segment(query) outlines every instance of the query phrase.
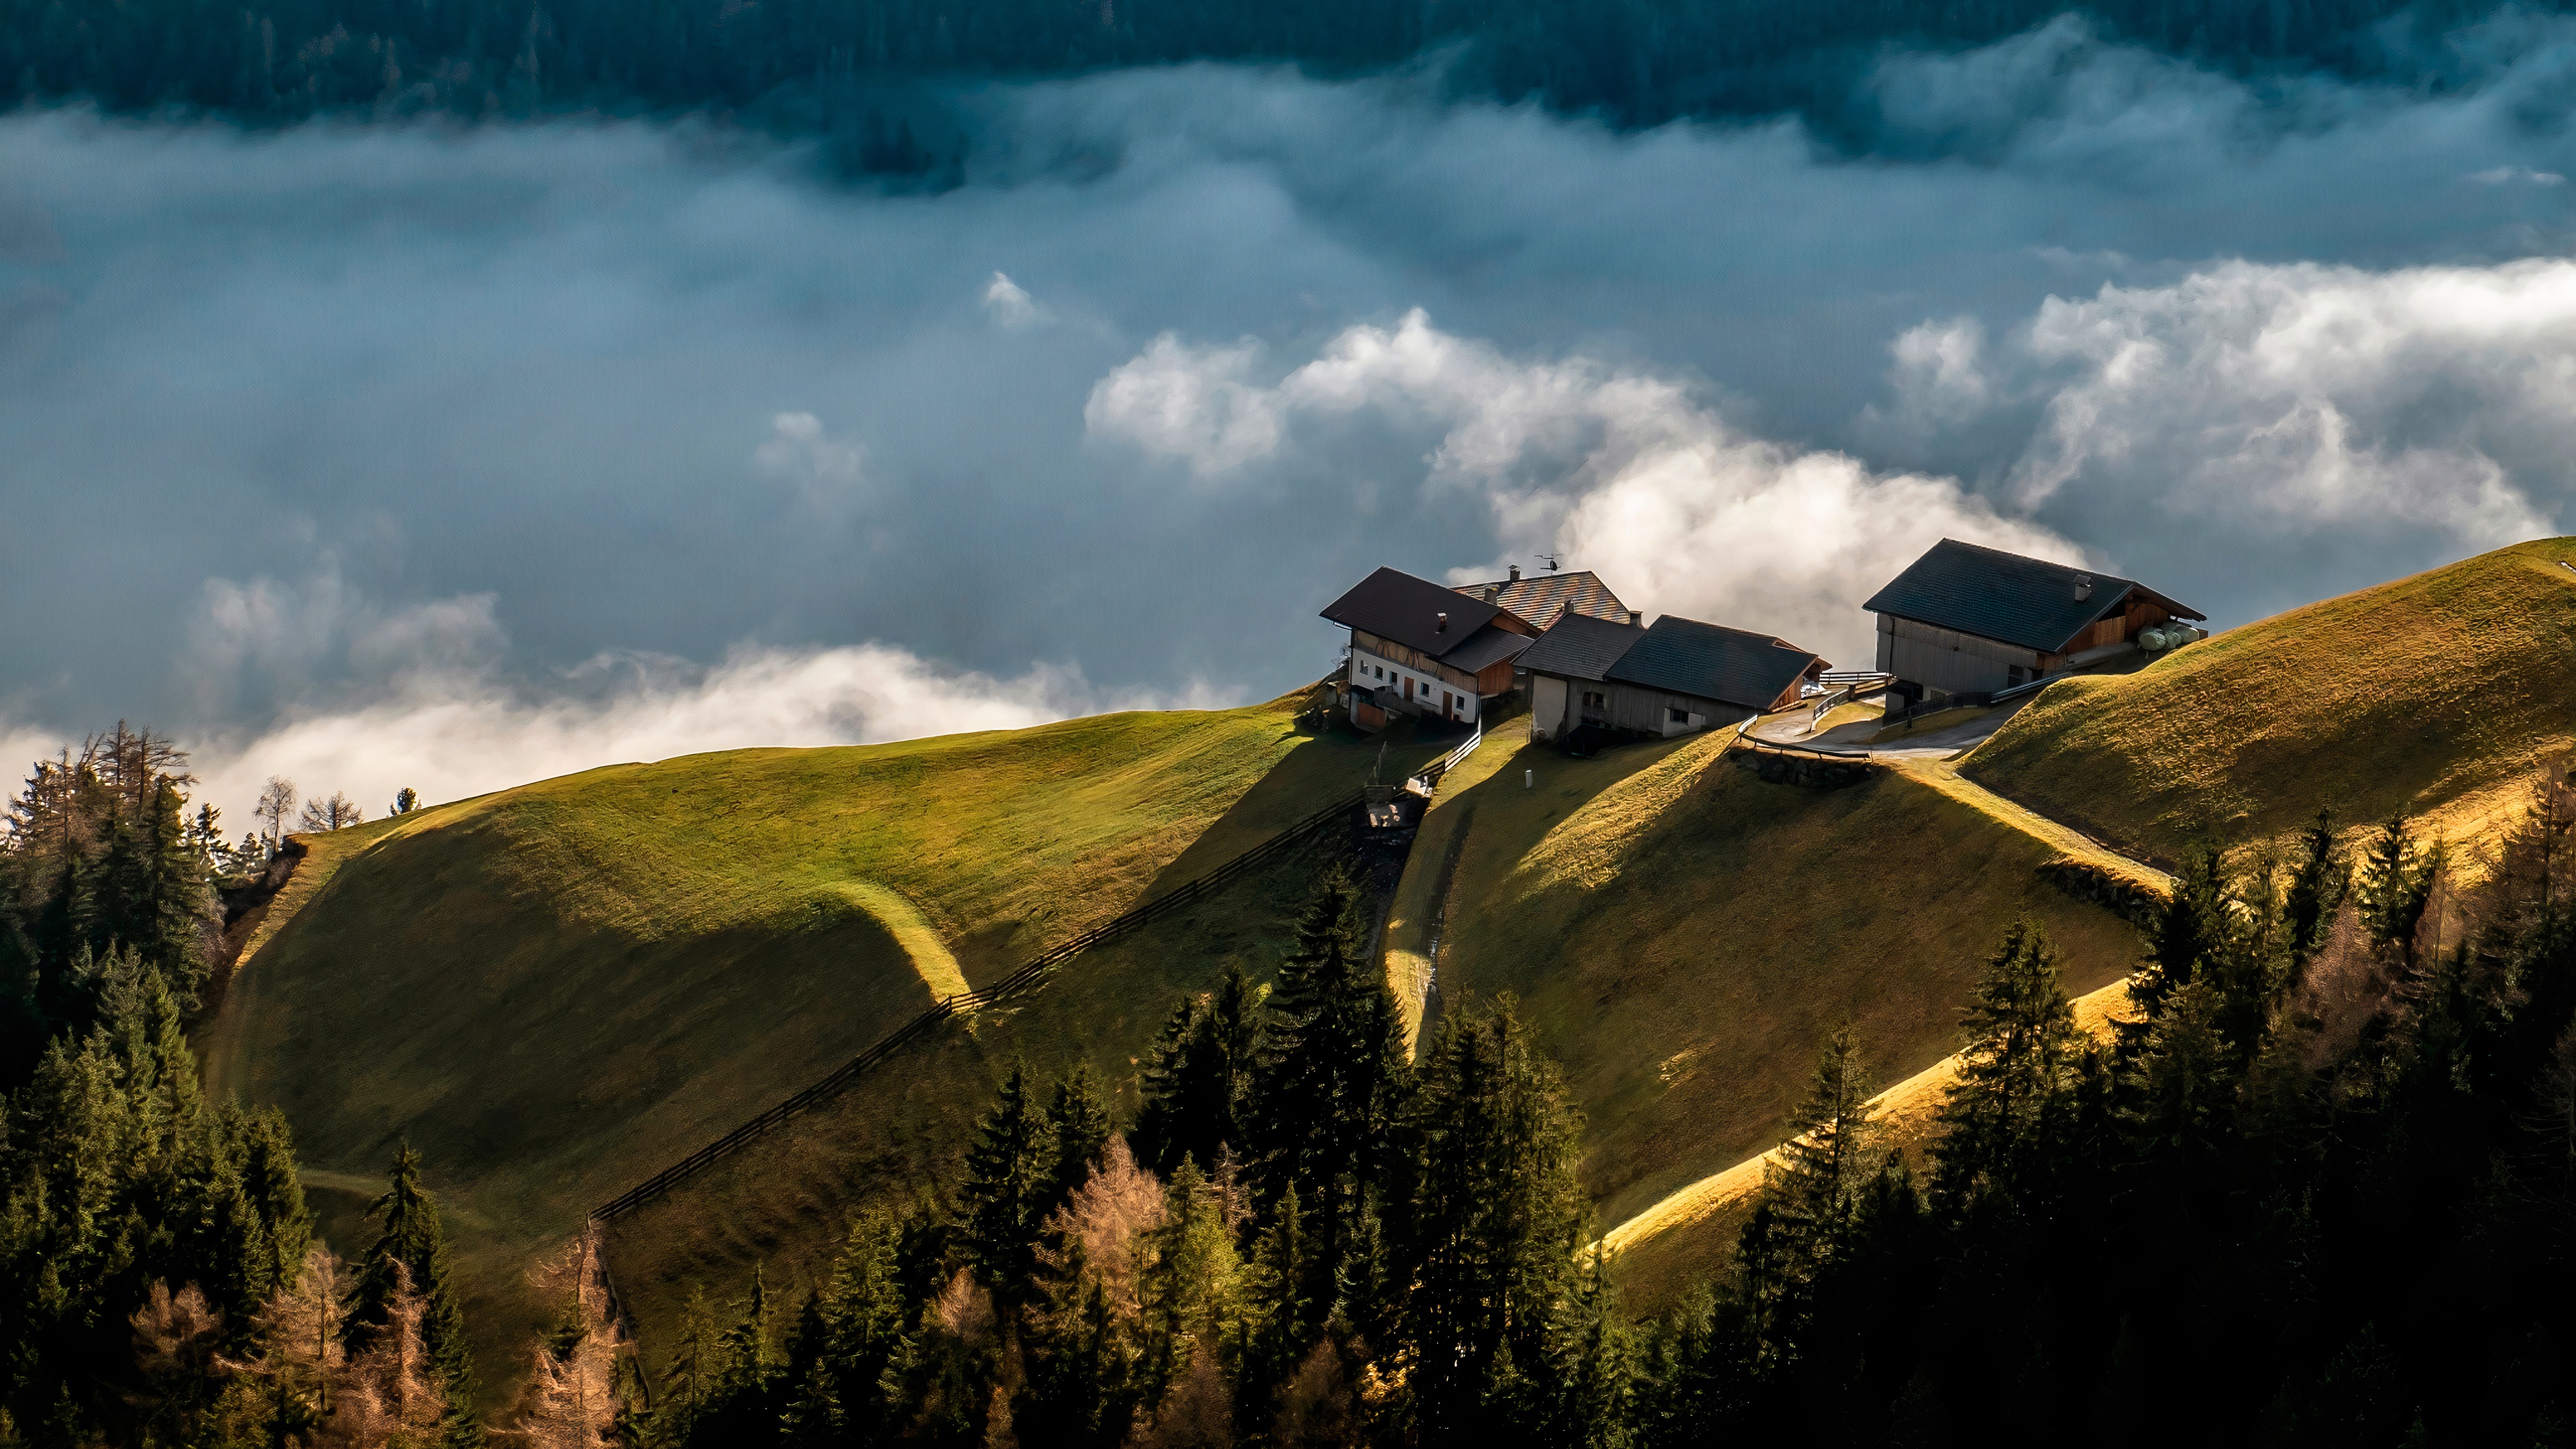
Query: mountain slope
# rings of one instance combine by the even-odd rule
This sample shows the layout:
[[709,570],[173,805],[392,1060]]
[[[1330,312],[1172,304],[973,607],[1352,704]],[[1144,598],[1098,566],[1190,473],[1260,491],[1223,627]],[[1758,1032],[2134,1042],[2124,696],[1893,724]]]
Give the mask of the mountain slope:
[[[1529,747],[1442,803],[1461,833],[1437,969],[1443,1005],[1510,990],[1566,1072],[1589,1118],[1583,1174],[1606,1229],[1686,1184],[1777,1143],[1822,1035],[1843,1018],[1858,1025],[1882,1081],[1923,1071],[1955,1049],[1957,1012],[2006,922],[2021,916],[2042,924],[2060,945],[2076,989],[2093,989],[2125,974],[2137,953],[2135,930],[2125,919],[2054,884],[2068,852],[1903,771],[1877,770],[1865,784],[1829,791],[1766,782],[1735,764],[1725,737],[1708,735],[1625,748],[1586,762]],[[1669,1281],[1629,1283],[1636,1304],[1658,1303],[1713,1260],[1682,1263]],[[1430,852],[1418,850],[1407,874],[1434,866]]]
[[[525,1341],[545,1317],[520,1280],[528,1255],[573,1233],[585,1210],[823,1074],[960,983],[987,983],[1042,949],[1216,865],[1365,780],[1378,745],[1296,733],[1293,699],[1243,710],[1106,716],[1031,729],[846,749],[741,751],[590,771],[323,838],[279,902],[204,1039],[209,1087],[285,1108],[340,1247],[354,1246],[352,1215],[401,1138],[420,1147],[449,1211],[484,1359]],[[1389,767],[1412,764],[1428,751],[1398,746]]]
[[2168,861],[2204,829],[2238,841],[2292,829],[2327,804],[2350,826],[2403,810],[2456,830],[2519,802],[2521,786],[2546,759],[2576,743],[2576,575],[2576,539],[2519,544],[2228,631],[2128,675],[2068,679],[2050,686],[1966,760],[1962,774],[2055,820],[2083,829],[2144,858]]

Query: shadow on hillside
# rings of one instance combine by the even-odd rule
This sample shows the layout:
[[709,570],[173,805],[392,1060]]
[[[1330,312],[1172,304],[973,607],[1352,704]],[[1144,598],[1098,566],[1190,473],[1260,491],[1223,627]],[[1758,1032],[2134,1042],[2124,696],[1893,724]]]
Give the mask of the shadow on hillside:
[[1341,726],[1298,744],[1154,878],[1135,904],[1143,904],[1214,870],[1337,799],[1368,784],[1374,771],[1380,783],[1395,784],[1442,754],[1454,743],[1421,739],[1408,719],[1370,736],[1360,736]]

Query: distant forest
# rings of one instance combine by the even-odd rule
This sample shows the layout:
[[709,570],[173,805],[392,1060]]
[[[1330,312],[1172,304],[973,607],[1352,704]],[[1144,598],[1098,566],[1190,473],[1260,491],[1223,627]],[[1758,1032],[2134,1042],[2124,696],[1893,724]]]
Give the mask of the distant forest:
[[2365,72],[2391,63],[2370,28],[2406,12],[2434,31],[2493,7],[2462,0],[2101,0],[2079,8],[2054,0],[1272,0],[1259,4],[1188,0],[249,0],[0,1],[0,104],[85,100],[121,114],[215,113],[263,124],[329,113],[506,117],[589,111],[625,114],[722,113],[776,130],[841,139],[870,170],[928,169],[930,158],[886,126],[873,97],[915,81],[1044,76],[1188,60],[1301,63],[1326,74],[1386,68],[1440,47],[1454,52],[1450,82],[1468,91],[1645,125],[1684,115],[1742,115],[1811,108],[1843,92],[1855,64],[1887,47],[1989,43],[2078,8],[2119,38],[2240,68],[2327,66]]

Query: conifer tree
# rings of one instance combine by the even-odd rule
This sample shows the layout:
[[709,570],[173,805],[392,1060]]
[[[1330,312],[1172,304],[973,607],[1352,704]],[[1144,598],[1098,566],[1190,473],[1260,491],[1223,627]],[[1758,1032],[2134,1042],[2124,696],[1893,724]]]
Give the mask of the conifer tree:
[[909,1308],[901,1277],[902,1226],[889,1212],[872,1208],[855,1217],[816,1306],[821,1329],[811,1365],[800,1383],[789,1417],[789,1440],[800,1446],[866,1446],[890,1435],[897,1422],[891,1395],[907,1368],[910,1353]]
[[2335,835],[2332,810],[2321,808],[2296,841],[2283,906],[2293,964],[2291,975],[2292,985],[2323,941],[2326,930],[2343,901],[2349,883],[2349,869]]
[[962,1223],[966,1252],[986,1285],[999,1295],[1012,1298],[1023,1290],[1035,1265],[1034,1251],[1041,1233],[1055,1146],[1043,1108],[1033,1099],[1024,1062],[1016,1061],[998,1090],[994,1105],[979,1123],[977,1138],[968,1153]]
[[1410,1074],[1400,1013],[1382,973],[1370,969],[1364,955],[1363,899],[1349,876],[1335,866],[1319,883],[1296,925],[1294,947],[1282,965],[1279,985],[1266,1004],[1254,1099],[1259,1109],[1249,1128],[1257,1177],[1264,1196],[1276,1199],[1293,1183],[1308,1211],[1322,1262],[1337,1264],[1364,1185],[1378,1177]]
[[1978,1198],[1993,1194],[2007,1203],[2043,1175],[2050,1117],[2074,1079],[2079,1057],[2077,1033],[2051,946],[2035,927],[2017,921],[2008,928],[1964,1017],[1966,1040],[1958,1076],[1946,1094],[1939,1118],[1942,1134],[1936,1146],[1935,1196],[1956,1213]]
[[2172,891],[2155,915],[2146,962],[2129,983],[2129,995],[2148,1019],[2160,1010],[2166,996],[2190,982],[2206,960],[2221,947],[2226,927],[2226,889],[2225,854],[2216,841],[2205,837],[2188,847]]
[[662,1369],[662,1392],[653,1417],[668,1442],[687,1444],[700,1420],[714,1403],[728,1366],[725,1355],[725,1333],[718,1325],[702,1284],[692,1284],[690,1297],[682,1313],[671,1356]]
[[473,1404],[474,1381],[459,1297],[452,1281],[443,1229],[436,1204],[420,1183],[420,1158],[407,1141],[399,1145],[389,1173],[387,1190],[369,1205],[379,1230],[352,1287],[343,1333],[352,1357],[364,1353],[389,1322],[389,1311],[404,1284],[423,1301],[419,1332],[432,1374],[449,1401],[443,1441],[450,1446],[478,1446],[484,1437]]
[[2425,849],[2413,838],[2410,822],[2401,814],[2382,824],[2367,847],[2358,868],[2358,901],[2364,934],[2373,945],[2393,949],[2407,967],[2415,964],[2417,930],[2430,904],[2435,883],[2446,857],[2440,843]]
[[1078,1063],[1070,1074],[1059,1080],[1046,1117],[1054,1139],[1045,1190],[1036,1210],[1040,1218],[1065,1202],[1094,1169],[1110,1134],[1108,1111],[1100,1097],[1091,1065],[1087,1060]]
[[1410,1285],[1400,1330],[1412,1370],[1413,1431],[1426,1443],[1455,1443],[1500,1428],[1514,1407],[1530,1397],[1524,1378],[1546,1364],[1551,1331],[1577,1277],[1576,1253],[1590,1209],[1574,1170],[1582,1122],[1553,1066],[1537,1051],[1508,996],[1483,1013],[1458,1019],[1442,1029],[1409,1116],[1412,1161],[1393,1197],[1406,1212],[1395,1278]]

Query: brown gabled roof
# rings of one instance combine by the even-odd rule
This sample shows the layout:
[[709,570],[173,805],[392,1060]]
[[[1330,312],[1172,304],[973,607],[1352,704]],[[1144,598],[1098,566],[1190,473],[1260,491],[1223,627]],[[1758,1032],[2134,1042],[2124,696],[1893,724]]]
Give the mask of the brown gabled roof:
[[1394,569],[1381,567],[1321,612],[1325,619],[1401,644],[1437,659],[1450,654],[1506,613],[1502,608]]
[[1544,631],[1568,612],[1625,624],[1640,623],[1638,613],[1627,608],[1591,570],[1536,575],[1457,587],[1456,592],[1506,609]]

